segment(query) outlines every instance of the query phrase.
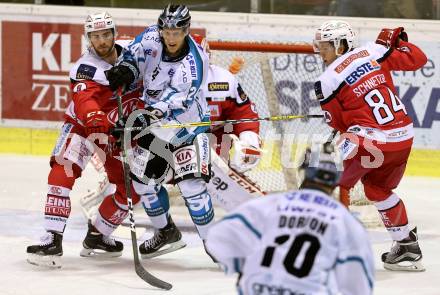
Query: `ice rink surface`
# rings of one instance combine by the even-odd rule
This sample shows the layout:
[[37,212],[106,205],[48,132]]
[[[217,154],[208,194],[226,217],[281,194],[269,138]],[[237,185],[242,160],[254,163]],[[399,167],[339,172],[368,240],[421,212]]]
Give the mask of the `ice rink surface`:
[[[133,268],[131,243],[130,239],[124,239],[125,248],[123,257],[105,260],[92,259],[80,257],[81,243],[87,231],[86,223],[78,204],[78,197],[97,185],[94,172],[88,169],[77,183],[71,196],[72,212],[64,236],[63,246],[64,254],[62,258],[63,265],[62,269],[48,269],[36,267],[26,262],[26,246],[36,242],[43,233],[43,214],[44,202],[47,190],[48,157],[0,155],[0,252],[0,294],[35,295],[57,294],[76,295],[95,294],[115,295],[158,294],[183,294],[214,295],[235,294],[235,277],[225,277],[205,253],[201,242],[195,234],[184,233],[184,239],[189,246],[181,250],[142,263],[151,273],[175,285],[171,291],[161,291],[150,286],[137,277]],[[376,255],[376,277],[375,294],[384,295],[440,295],[440,179],[405,177],[397,191],[405,202],[411,223],[418,226],[420,242],[424,257],[424,264],[427,270],[421,273],[391,272],[383,270],[380,260],[380,254],[390,249],[391,241],[384,229],[370,230],[370,235]],[[130,237],[127,228],[117,231],[120,236]],[[144,230],[139,229],[139,235]]]

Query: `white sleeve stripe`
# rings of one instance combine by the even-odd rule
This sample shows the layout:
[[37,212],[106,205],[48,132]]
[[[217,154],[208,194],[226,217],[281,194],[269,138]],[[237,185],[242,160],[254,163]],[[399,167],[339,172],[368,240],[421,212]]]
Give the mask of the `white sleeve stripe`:
[[237,219],[241,221],[248,229],[256,235],[258,239],[261,239],[261,233],[256,229],[255,229],[243,215],[239,214],[232,214],[234,215],[230,215],[223,218],[223,220],[233,219]]
[[359,262],[361,265],[366,277],[367,277],[368,282],[370,289],[373,289],[373,280],[370,275],[368,271],[364,261],[361,257],[355,256],[350,256],[343,260],[339,259],[336,260],[334,267],[337,265],[335,264],[342,264],[348,262]]

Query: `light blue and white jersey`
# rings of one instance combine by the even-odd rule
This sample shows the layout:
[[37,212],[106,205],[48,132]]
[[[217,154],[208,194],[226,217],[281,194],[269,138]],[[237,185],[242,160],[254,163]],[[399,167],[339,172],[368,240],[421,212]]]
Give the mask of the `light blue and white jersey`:
[[370,242],[366,231],[360,222],[351,215],[348,210],[339,203],[322,192],[308,188],[294,192],[278,193],[253,200],[243,204],[209,229],[207,241],[207,250],[224,266],[227,273],[242,273],[238,286],[240,294],[298,294],[309,295],[334,294],[369,295],[373,293],[374,275],[374,261]]
[[[209,121],[209,109],[206,100],[202,95],[202,87],[206,81],[209,64],[209,58],[201,46],[194,41],[190,35],[186,38],[189,48],[188,54],[179,60],[167,61],[164,57],[164,47],[159,34],[159,30],[157,26],[151,26],[133,40],[124,54],[124,60],[129,60],[135,63],[140,71],[140,76],[143,82],[143,95],[142,99],[147,105],[160,110],[165,114],[162,124]],[[181,139],[192,138],[196,135],[205,131],[210,127],[192,127],[172,130],[177,138]]]

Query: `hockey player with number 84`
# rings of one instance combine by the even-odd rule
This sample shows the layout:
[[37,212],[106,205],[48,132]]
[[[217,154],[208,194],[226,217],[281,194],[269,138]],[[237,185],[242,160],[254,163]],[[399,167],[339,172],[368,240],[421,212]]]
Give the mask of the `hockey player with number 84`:
[[425,54],[416,46],[408,41],[408,36],[402,27],[381,30],[375,43],[369,43],[364,46],[356,47],[356,37],[350,25],[345,21],[332,20],[322,24],[315,34],[314,45],[327,67],[315,84],[315,92],[325,114],[327,123],[342,134],[339,140],[339,146],[344,162],[344,171],[340,181],[341,200],[347,207],[349,203],[348,191],[360,180],[362,182],[367,199],[373,202],[379,212],[385,226],[394,242],[391,251],[383,254],[382,259],[385,268],[391,270],[423,271],[422,254],[419,246],[416,228],[410,229],[404,203],[393,190],[397,187],[404,173],[411,148],[414,134],[412,121],[403,103],[398,97],[390,71],[414,71],[421,68],[427,61]]

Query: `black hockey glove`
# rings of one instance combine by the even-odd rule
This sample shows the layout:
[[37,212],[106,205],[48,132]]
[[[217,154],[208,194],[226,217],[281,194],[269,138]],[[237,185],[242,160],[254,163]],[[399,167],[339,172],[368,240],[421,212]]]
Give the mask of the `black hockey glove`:
[[109,86],[112,91],[116,90],[120,87],[124,85],[129,85],[133,83],[139,76],[139,71],[136,65],[132,63],[127,61],[122,61],[119,65],[115,66],[106,72],[106,76],[109,82]]
[[163,114],[160,110],[149,107],[145,110],[149,112],[147,113],[141,110],[138,110],[130,114],[129,118],[124,118],[121,120],[117,121],[113,129],[112,130],[111,135],[117,139],[119,139],[124,132],[124,128],[128,129],[133,128],[137,129],[131,131],[131,137],[133,138],[140,133],[142,129],[146,128],[155,122],[163,118]]

